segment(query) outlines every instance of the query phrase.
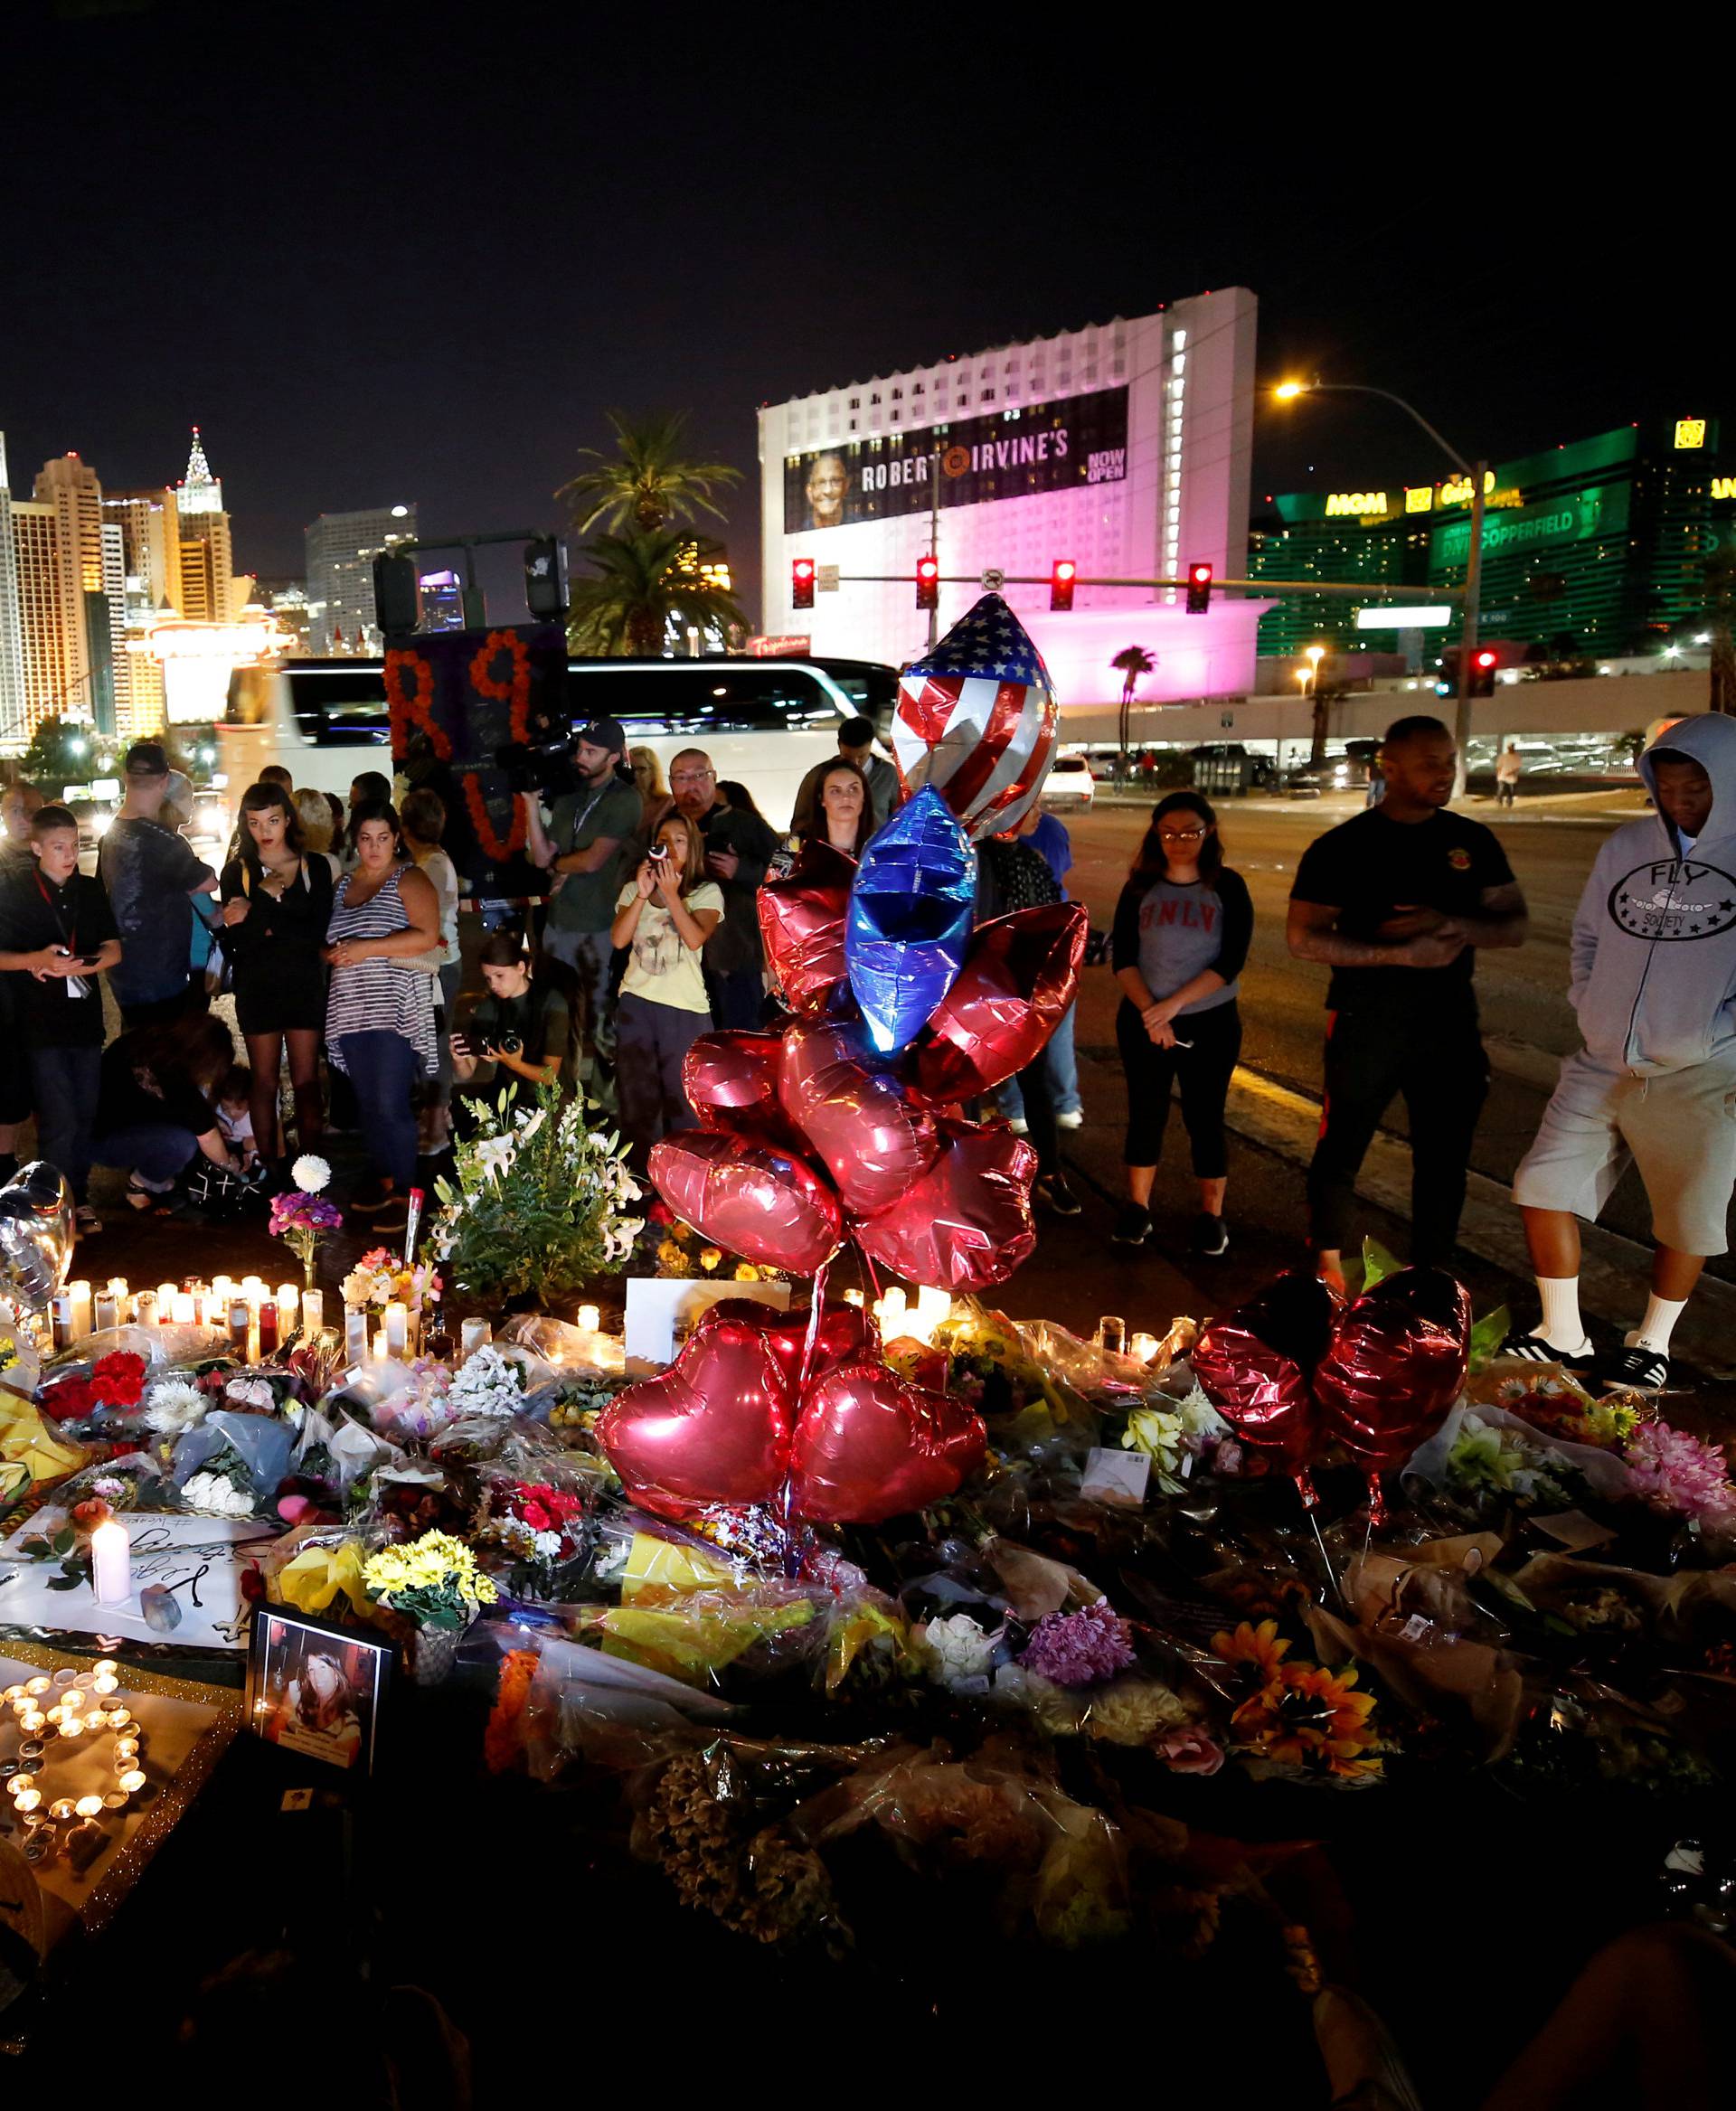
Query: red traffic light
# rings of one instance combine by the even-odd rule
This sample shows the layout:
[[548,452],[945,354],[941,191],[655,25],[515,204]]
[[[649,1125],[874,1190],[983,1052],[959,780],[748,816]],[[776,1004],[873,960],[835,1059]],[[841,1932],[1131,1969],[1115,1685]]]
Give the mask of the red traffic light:
[[1068,611],[1072,608],[1077,566],[1073,560],[1054,561],[1052,569],[1051,597],[1051,611]]
[[930,555],[919,560],[916,568],[916,604],[919,609],[932,609],[938,607],[939,576],[938,560]]
[[1187,567],[1186,613],[1193,614],[1208,612],[1213,575],[1213,567],[1210,562],[1195,561]]
[[792,561],[792,607],[797,610],[810,609],[814,607],[816,575],[816,561],[804,557],[797,557]]
[[1485,647],[1478,650],[1474,656],[1474,664],[1480,671],[1492,670],[1497,665],[1498,655],[1492,649]]

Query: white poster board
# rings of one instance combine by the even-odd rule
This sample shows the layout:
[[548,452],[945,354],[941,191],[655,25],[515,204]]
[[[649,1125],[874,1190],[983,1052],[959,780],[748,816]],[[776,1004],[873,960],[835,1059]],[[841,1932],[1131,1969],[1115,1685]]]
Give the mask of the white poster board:
[[705,1278],[628,1277],[626,1282],[625,1352],[629,1363],[637,1360],[662,1368],[675,1358],[676,1332],[686,1333],[710,1305],[730,1298],[747,1298],[784,1310],[788,1308],[790,1286],[783,1281],[749,1283]]
[[[131,1541],[132,1596],[123,1604],[99,1605],[89,1581],[61,1590],[48,1588],[61,1573],[59,1560],[31,1560],[18,1552],[24,1541],[52,1536],[66,1524],[65,1511],[46,1503],[0,1542],[0,1622],[21,1628],[35,1626],[209,1649],[241,1650],[246,1646],[247,1615],[240,1594],[241,1546],[276,1537],[272,1526],[259,1521],[148,1512],[118,1513]],[[181,1608],[180,1623],[166,1632],[151,1627],[139,1608],[139,1592],[151,1584],[170,1587]]]

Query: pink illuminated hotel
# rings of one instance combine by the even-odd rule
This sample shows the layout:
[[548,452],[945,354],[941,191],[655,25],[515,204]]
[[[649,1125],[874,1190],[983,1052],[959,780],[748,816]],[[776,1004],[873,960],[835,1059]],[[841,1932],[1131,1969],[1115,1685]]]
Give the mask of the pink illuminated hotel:
[[[1257,304],[1251,292],[1232,287],[1182,300],[1160,311],[827,389],[760,411],[766,630],[808,636],[814,654],[902,663],[927,641],[927,617],[915,607],[913,577],[938,517],[939,570],[974,582],[942,586],[939,618],[942,631],[976,598],[980,573],[992,567],[1042,581],[1005,589],[1043,650],[1076,731],[1079,714],[1112,710],[1122,679],[1108,664],[1127,645],[1144,645],[1158,666],[1139,686],[1142,702],[1246,695],[1254,688],[1257,621],[1269,603],[1214,595],[1209,614],[1190,617],[1173,589],[1078,586],[1071,613],[1051,614],[1047,580],[1056,560],[1072,559],[1081,579],[1178,577],[1192,561],[1210,561],[1217,578],[1246,576]],[[791,561],[801,555],[820,568],[813,610],[790,607]]]

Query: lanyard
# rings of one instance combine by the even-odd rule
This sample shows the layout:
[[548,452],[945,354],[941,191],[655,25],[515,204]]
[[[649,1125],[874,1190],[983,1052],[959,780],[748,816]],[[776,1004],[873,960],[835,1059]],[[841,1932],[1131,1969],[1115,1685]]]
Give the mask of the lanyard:
[[34,875],[40,893],[53,916],[67,951],[76,955],[78,951],[76,910],[70,930],[63,915],[60,902],[45,883],[39,867]]
[[596,787],[582,810],[576,814],[570,826],[567,854],[571,854],[580,847],[576,842],[576,836],[608,788],[607,783]]

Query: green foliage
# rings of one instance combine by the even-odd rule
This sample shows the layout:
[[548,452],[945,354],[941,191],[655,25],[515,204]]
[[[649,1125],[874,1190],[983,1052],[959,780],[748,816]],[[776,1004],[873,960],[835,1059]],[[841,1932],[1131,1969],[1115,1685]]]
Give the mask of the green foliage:
[[434,1228],[437,1249],[458,1286],[476,1295],[510,1297],[533,1291],[546,1300],[574,1293],[598,1272],[618,1269],[628,1255],[641,1221],[624,1213],[640,1195],[618,1135],[588,1127],[584,1100],[567,1098],[552,1084],[540,1088],[534,1111],[516,1107],[504,1091],[494,1112],[457,1152],[457,1185],[442,1177],[436,1185],[441,1209]]
[[1361,1289],[1365,1293],[1385,1277],[1397,1272],[1401,1265],[1394,1255],[1375,1239],[1365,1236],[1363,1248],[1363,1275]]
[[681,452],[688,412],[653,414],[633,421],[620,410],[605,414],[617,439],[614,454],[587,448],[578,451],[592,464],[554,494],[570,503],[575,532],[584,534],[600,523],[612,536],[631,529],[640,535],[652,535],[678,521],[695,521],[702,511],[720,520],[725,517],[713,495],[741,481],[741,471],[723,463],[690,460]]
[[112,768],[105,772],[97,767],[100,757],[115,758],[117,751],[114,740],[103,742],[89,724],[55,716],[40,721],[19,766],[21,775],[39,787],[48,799],[58,802],[67,783],[86,783],[97,776],[115,774]]
[[704,577],[700,569],[720,552],[720,546],[666,530],[625,535],[604,534],[579,552],[595,569],[590,576],[577,575],[571,582],[569,642],[573,652],[589,656],[654,656],[663,652],[670,626],[722,632],[747,626],[747,617],[731,592]]

